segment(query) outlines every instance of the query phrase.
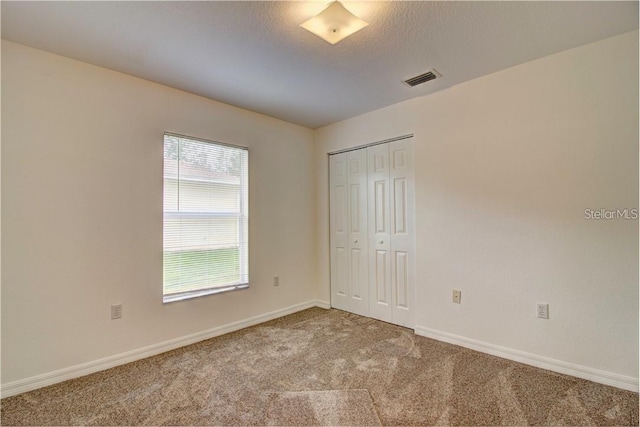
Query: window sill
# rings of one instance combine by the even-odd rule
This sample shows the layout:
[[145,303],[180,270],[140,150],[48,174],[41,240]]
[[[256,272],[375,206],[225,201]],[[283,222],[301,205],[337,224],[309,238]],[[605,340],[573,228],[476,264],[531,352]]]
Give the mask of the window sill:
[[186,292],[178,294],[167,295],[163,296],[163,303],[169,303],[200,297],[221,293],[226,292],[240,290],[249,288],[248,282],[243,284],[238,284],[225,287],[205,289],[201,290]]

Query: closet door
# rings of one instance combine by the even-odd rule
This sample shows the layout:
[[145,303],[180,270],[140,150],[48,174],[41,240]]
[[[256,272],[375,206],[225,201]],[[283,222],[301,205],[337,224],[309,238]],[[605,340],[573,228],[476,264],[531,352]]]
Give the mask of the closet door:
[[330,172],[330,252],[331,306],[343,310],[349,310],[349,284],[348,239],[348,201],[347,178],[347,153],[329,156]]
[[413,144],[410,138],[330,156],[330,235],[331,257],[331,301],[333,307],[411,328],[415,326],[413,322],[415,282],[415,248],[413,154]]
[[331,303],[333,307],[367,316],[369,315],[368,268],[367,195],[367,164],[366,149],[362,149],[330,156],[330,235],[331,257]]
[[392,323],[412,328],[416,327],[413,319],[415,295],[415,227],[413,149],[413,144],[411,138],[390,143],[389,152],[390,221],[391,263],[391,291]]
[[383,321],[392,322],[391,265],[390,222],[390,214],[389,203],[390,199],[389,180],[389,144],[382,144],[367,148],[368,166],[368,190],[369,194],[368,213],[370,227],[369,258],[369,266],[370,316]]
[[354,313],[369,316],[368,263],[367,191],[367,155],[366,148],[348,152],[348,184],[349,216],[348,228],[349,268],[349,306],[348,310]]

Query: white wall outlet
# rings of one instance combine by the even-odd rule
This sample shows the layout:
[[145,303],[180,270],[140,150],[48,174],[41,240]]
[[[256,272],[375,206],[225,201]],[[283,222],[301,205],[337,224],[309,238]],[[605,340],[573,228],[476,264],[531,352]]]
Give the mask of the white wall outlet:
[[273,286],[279,286],[280,282],[279,280],[279,276],[274,276],[273,279]]
[[122,317],[122,304],[113,304],[115,305],[111,305],[111,320],[123,318]]
[[461,291],[459,290],[453,290],[452,295],[452,302],[455,303],[460,304],[461,302]]
[[537,318],[545,319],[549,319],[549,305],[544,303],[538,303],[537,306]]

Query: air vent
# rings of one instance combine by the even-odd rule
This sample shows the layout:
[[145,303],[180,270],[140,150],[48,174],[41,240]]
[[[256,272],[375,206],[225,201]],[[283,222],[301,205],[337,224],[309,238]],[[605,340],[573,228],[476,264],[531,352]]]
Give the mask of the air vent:
[[421,84],[432,80],[442,76],[437,70],[433,69],[432,70],[417,76],[408,79],[403,82],[411,87],[414,87]]

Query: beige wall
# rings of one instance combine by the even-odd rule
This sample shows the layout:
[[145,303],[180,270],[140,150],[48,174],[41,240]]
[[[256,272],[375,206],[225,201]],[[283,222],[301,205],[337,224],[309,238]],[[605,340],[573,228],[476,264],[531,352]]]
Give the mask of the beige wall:
[[[316,134],[318,197],[318,238],[319,298],[329,299],[329,279],[327,153],[409,133],[415,133],[417,261],[417,327],[434,335],[455,337],[491,347],[536,355],[572,367],[600,370],[632,382],[638,378],[638,220],[585,221],[584,208],[638,208],[638,35],[637,31],[517,66],[422,98],[418,98],[319,129]],[[550,304],[550,320],[540,320],[535,317],[537,301]],[[462,305],[451,303],[451,289],[462,289]]]
[[[315,293],[315,177],[311,174],[313,131],[115,72],[2,41],[2,384],[109,357],[313,300]],[[244,146],[250,149],[250,255],[251,289],[168,304],[162,304],[162,229],[163,133],[167,131]],[[110,304],[123,303],[123,319],[110,321]],[[280,287],[272,287],[273,275],[280,275]]]

